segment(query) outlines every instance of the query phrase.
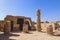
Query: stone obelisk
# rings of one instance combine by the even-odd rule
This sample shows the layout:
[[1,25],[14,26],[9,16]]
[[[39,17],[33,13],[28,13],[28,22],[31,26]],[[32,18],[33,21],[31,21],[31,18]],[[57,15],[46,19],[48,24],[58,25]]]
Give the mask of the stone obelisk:
[[39,8],[36,12],[37,18],[37,25],[36,29],[37,31],[41,31],[41,21],[40,16],[41,14]]

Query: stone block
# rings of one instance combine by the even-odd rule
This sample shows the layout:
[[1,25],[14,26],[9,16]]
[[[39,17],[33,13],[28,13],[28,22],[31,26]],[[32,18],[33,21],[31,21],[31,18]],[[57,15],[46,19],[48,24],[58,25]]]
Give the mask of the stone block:
[[47,26],[47,33],[49,34],[53,34],[53,28],[51,24],[48,28]]

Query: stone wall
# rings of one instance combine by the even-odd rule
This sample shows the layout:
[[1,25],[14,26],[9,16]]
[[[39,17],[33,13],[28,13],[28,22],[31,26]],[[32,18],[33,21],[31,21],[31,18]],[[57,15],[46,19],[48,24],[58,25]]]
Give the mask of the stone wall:
[[[41,21],[41,27],[43,32],[47,32],[47,27],[49,27],[49,25],[52,25],[53,29],[53,32],[55,32],[55,23],[51,22],[47,23],[48,22],[44,22],[42,23]],[[34,26],[36,30],[37,24],[34,25]]]
[[13,30],[15,31],[19,31],[19,24],[15,24]]
[[55,32],[55,27],[54,23],[52,23],[48,22],[50,23],[43,22],[45,23],[41,23],[41,25],[43,32],[48,32],[46,30],[48,29],[46,28],[50,26],[48,25],[52,25],[53,28],[53,32]]
[[10,22],[11,21],[6,21],[6,23],[4,25],[4,34],[10,33],[11,29],[10,25],[11,27]]
[[2,31],[3,33],[4,29],[4,21],[0,21],[0,31]]
[[[13,31],[18,31],[19,29],[19,24],[17,24],[17,20],[20,19],[24,19],[24,21],[28,21],[30,26],[31,27],[32,27],[32,23],[31,18],[26,17],[22,16],[15,16],[7,15],[4,19],[5,23],[7,21],[11,21],[9,22],[13,21]],[[24,23],[23,22],[23,24],[24,24]]]

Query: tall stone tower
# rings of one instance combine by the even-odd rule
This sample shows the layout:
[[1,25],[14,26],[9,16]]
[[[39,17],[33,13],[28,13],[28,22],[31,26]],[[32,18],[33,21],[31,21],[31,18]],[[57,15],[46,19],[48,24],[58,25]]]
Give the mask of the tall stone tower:
[[40,16],[41,14],[39,8],[36,12],[37,18],[37,25],[36,29],[37,31],[41,31],[41,21]]

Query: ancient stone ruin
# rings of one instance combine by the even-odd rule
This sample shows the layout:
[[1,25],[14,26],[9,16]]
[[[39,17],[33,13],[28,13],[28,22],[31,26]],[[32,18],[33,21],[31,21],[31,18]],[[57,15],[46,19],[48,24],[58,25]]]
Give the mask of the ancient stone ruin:
[[[36,20],[36,22],[34,22],[30,19],[32,18],[21,16],[16,16],[8,15],[3,19],[5,20],[0,20],[0,31],[4,32],[5,34],[9,33],[13,31],[18,31],[22,32],[27,33],[31,30],[42,31],[43,29],[43,32],[46,32],[50,34],[54,34],[52,33],[56,31],[54,30],[60,28],[60,25],[60,23],[57,24],[59,25],[55,24],[57,23],[51,22],[47,22],[49,21],[43,22],[41,22],[40,14],[41,15],[39,8],[36,12],[36,17],[37,15]],[[59,27],[58,27],[56,26],[59,26]],[[50,25],[51,25],[51,26],[50,27]]]
[[[1,29],[4,29],[0,31],[4,31],[5,32],[4,30],[10,30],[10,31],[23,31],[23,32],[28,32],[28,30],[31,30],[31,27],[32,27],[32,21],[31,18],[25,17],[24,16],[12,16],[12,15],[8,15],[4,18],[4,21],[0,21],[0,27],[1,27]],[[7,21],[9,21],[9,23]],[[10,27],[8,28],[8,27]],[[8,29],[7,28],[8,28]],[[10,28],[10,29],[9,29]]]

